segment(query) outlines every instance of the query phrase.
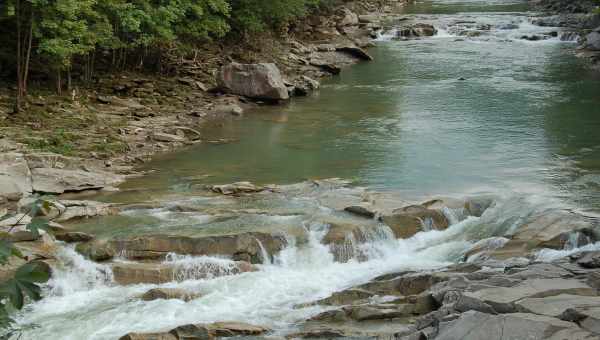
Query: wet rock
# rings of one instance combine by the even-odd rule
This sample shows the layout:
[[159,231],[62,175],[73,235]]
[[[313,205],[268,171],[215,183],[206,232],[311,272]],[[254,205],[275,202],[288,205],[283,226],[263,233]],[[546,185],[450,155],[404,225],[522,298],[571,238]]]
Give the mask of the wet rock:
[[589,50],[596,51],[600,51],[600,26],[586,36],[586,41],[585,48]]
[[214,111],[218,114],[227,114],[236,116],[240,116],[243,115],[244,111],[239,105],[235,104],[225,104],[221,105],[217,105],[214,109]]
[[445,216],[440,211],[429,209],[423,206],[414,205],[412,206],[408,206],[394,211],[393,215],[387,215],[380,218],[381,221],[391,228],[397,238],[405,239],[410,237],[421,231],[436,230],[444,230],[449,226],[449,222]]
[[554,334],[561,330],[568,329],[577,330],[577,325],[554,318],[549,317],[523,313],[516,313],[505,315],[492,315],[474,311],[469,311],[461,315],[457,320],[444,324],[440,325],[439,333],[436,339],[448,340],[453,339],[476,340],[530,339],[533,340],[537,339],[541,340],[550,338]]
[[373,57],[366,52],[366,51],[359,47],[355,46],[338,46],[335,50],[342,52],[347,53],[359,59],[368,61],[372,61]]
[[78,244],[75,249],[78,253],[94,261],[100,262],[109,260],[113,258],[116,254],[115,250],[109,245],[107,241],[103,240],[94,240],[92,241]]
[[288,92],[282,78],[279,70],[275,64],[264,63],[262,64],[244,64],[232,63],[221,68],[217,79],[219,86],[224,90],[231,93],[257,99],[276,100],[285,100],[289,98]]
[[264,191],[266,188],[255,185],[249,182],[236,182],[236,183],[221,185],[214,185],[209,187],[210,190],[216,193],[227,195],[235,195],[245,193],[255,193]]
[[549,211],[536,216],[519,227],[504,246],[492,252],[491,256],[498,259],[507,259],[513,257],[518,257],[527,255],[533,249],[540,248],[563,249],[572,238],[573,233],[580,233],[584,235],[589,235],[587,242],[594,242],[595,238],[592,223],[587,219],[580,215],[563,211]]
[[593,269],[594,268],[600,268],[600,251],[586,251],[588,252],[584,252],[579,255],[579,259],[577,260],[577,264],[585,268]]
[[246,262],[232,262],[225,264],[217,264],[209,262],[186,266],[172,263],[154,263],[150,262],[136,263],[116,263],[112,265],[112,269],[115,281],[121,285],[142,284],[161,284],[175,281],[194,280],[231,275],[235,275],[246,272],[255,271],[255,267]]
[[53,203],[53,205],[57,204],[63,207],[64,209],[57,207],[58,214],[52,219],[59,222],[63,222],[81,218],[89,218],[93,217],[114,215],[118,213],[118,209],[110,204],[95,201],[65,200],[61,200]]
[[344,338],[348,338],[348,334],[347,334],[341,330],[327,328],[321,327],[323,328],[318,328],[296,333],[291,334],[286,337],[289,339],[302,338],[315,339],[313,338],[321,339]]
[[269,331],[269,329],[265,327],[239,322],[217,322],[207,325],[210,334],[217,337],[228,337],[251,336],[256,336],[261,335]]
[[119,340],[179,340],[175,335],[168,333],[129,333],[119,338]]
[[311,92],[316,90],[320,87],[320,83],[317,81],[313,79],[306,76],[302,76],[294,82],[294,95],[297,96],[305,96],[309,94]]
[[523,40],[533,41],[537,41],[549,39],[549,37],[548,36],[534,35],[523,35],[519,38]]
[[346,290],[334,293],[329,297],[315,302],[316,304],[323,305],[339,305],[337,306],[348,305],[360,300],[368,299],[376,294],[367,290],[361,289],[352,288]]
[[488,209],[494,204],[494,199],[490,197],[471,197],[466,200],[464,208],[468,213],[471,216],[481,217],[484,213]]
[[366,207],[362,206],[350,206],[343,209],[346,211],[353,214],[369,218],[374,218],[376,214],[375,212]]
[[239,234],[201,237],[193,237],[158,235],[140,237],[122,240],[114,240],[110,242],[111,247],[128,258],[135,259],[152,259],[161,258],[170,253],[199,256],[208,255],[239,256],[246,253],[254,264],[272,260],[263,258],[263,249],[270,258],[283,249],[287,243],[283,236],[275,236],[264,233],[252,232]]
[[65,242],[69,243],[86,242],[91,241],[94,237],[94,236],[81,232],[64,232],[62,233],[58,233],[54,235],[56,239]]
[[190,325],[185,325],[174,328],[169,333],[175,336],[179,340],[183,339],[188,340],[186,339],[195,340],[204,340],[213,339],[214,337],[209,331],[209,329],[203,324],[193,325],[195,324],[188,324]]
[[182,289],[172,288],[156,288],[148,291],[141,296],[141,299],[145,301],[151,301],[161,299],[177,299],[185,301],[190,301],[199,297],[198,294],[191,293],[187,291]]
[[190,324],[177,327],[168,332],[160,333],[130,333],[120,338],[120,340],[207,340],[223,337],[232,337],[253,336],[262,335],[270,330],[267,328],[239,322],[217,322],[210,324]]
[[318,58],[311,58],[310,61],[310,65],[318,67],[325,71],[330,73],[334,75],[341,73],[341,67],[337,64],[333,62]]
[[399,295],[406,296],[419,294],[429,289],[435,284],[446,280],[448,278],[428,273],[410,273],[390,278],[386,277],[380,280],[375,279],[374,281],[358,286],[357,288],[372,292],[382,296],[389,295]]
[[483,258],[487,258],[492,251],[502,247],[510,240],[503,237],[493,237],[491,238],[484,239],[475,243],[470,249],[465,252],[464,256],[464,260],[468,262],[472,262]]
[[433,36],[437,33],[437,29],[433,26],[429,24],[418,23],[410,26],[405,26],[398,29],[397,34],[397,38],[411,38],[420,37]]

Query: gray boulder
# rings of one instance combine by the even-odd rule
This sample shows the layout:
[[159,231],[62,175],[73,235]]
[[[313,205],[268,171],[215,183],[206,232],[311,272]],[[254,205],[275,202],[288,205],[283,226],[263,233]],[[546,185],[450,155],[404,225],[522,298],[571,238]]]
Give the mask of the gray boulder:
[[220,88],[230,93],[245,96],[250,98],[272,100],[284,100],[289,99],[289,94],[279,70],[276,65],[271,63],[247,64],[232,63],[222,67],[218,75],[217,81]]
[[[553,338],[557,333],[564,330],[568,330],[575,334],[591,336],[591,334],[580,331],[574,323],[567,322],[551,317],[522,313],[518,313],[503,315],[492,315],[474,311],[470,311],[462,314],[457,320],[441,324],[439,333],[436,339],[445,340],[494,340],[517,339],[541,340]],[[569,339],[575,339],[570,336]],[[583,339],[586,337],[577,337]]]
[[586,36],[586,48],[590,50],[596,51],[600,51],[600,26]]

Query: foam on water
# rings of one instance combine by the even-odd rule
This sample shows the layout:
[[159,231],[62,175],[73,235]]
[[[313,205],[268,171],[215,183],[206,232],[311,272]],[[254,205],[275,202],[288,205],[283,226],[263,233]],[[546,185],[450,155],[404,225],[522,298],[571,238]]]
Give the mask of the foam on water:
[[[394,240],[388,235],[389,231],[382,230],[363,245],[362,251],[368,254],[368,260],[362,262],[352,259],[346,263],[335,262],[328,246],[320,243],[327,230],[327,225],[312,224],[307,226],[307,241],[300,244],[294,242],[275,257],[273,264],[261,265],[259,271],[209,279],[194,280],[192,275],[180,278],[185,281],[158,286],[183,288],[201,295],[199,299],[186,303],[176,300],[141,301],[136,297],[155,285],[115,286],[110,284],[110,280],[98,275],[104,268],[84,259],[70,250],[66,250],[63,257],[77,264],[71,270],[56,271],[56,279],[50,284],[49,297],[29,307],[29,311],[19,318],[20,324],[35,323],[42,327],[25,332],[23,339],[59,338],[64,339],[115,339],[130,331],[144,332],[166,330],[181,324],[230,320],[244,321],[274,327],[281,330],[290,329],[295,322],[300,321],[320,311],[321,307],[295,308],[296,305],[326,297],[336,291],[365,282],[378,275],[401,270],[433,269],[449,264],[449,259],[453,258],[471,244],[457,236],[478,218],[470,218],[443,231],[422,232],[407,240]],[[167,261],[182,267],[186,273],[208,265],[226,269],[232,262],[228,259],[171,255]],[[65,320],[69,320],[69,327],[64,327]]]

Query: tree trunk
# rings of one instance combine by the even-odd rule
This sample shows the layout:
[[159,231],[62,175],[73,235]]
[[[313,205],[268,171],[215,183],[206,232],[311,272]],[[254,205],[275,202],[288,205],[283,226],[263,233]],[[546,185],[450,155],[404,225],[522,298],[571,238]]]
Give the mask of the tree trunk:
[[33,7],[29,10],[31,11],[30,18],[30,26],[28,38],[28,43],[27,52],[25,60],[25,66],[23,78],[22,83],[23,81],[23,90],[24,94],[27,94],[28,83],[29,67],[31,55],[32,45],[33,30],[34,20],[34,16]]
[[61,69],[57,70],[57,79],[56,77],[57,84],[56,82],[57,88],[57,93],[59,96],[62,95],[62,84],[61,73]]
[[16,101],[15,112],[18,113],[21,109],[21,104],[23,92],[21,63],[22,61],[21,54],[22,56],[21,37],[21,17],[20,4],[21,0],[17,0],[15,7],[16,26],[17,32],[17,47],[16,51],[17,65],[16,64],[17,72],[17,88]]
[[71,69],[70,65],[67,69],[67,89],[70,93],[71,89]]

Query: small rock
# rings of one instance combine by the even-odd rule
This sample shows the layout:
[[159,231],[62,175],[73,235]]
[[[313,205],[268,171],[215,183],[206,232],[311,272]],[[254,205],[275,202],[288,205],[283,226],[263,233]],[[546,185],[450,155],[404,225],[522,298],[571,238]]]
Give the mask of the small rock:
[[170,288],[156,288],[148,291],[141,296],[141,299],[145,301],[151,301],[159,299],[177,299],[185,301],[190,301],[199,297],[199,295],[191,293],[187,291],[182,289]]

